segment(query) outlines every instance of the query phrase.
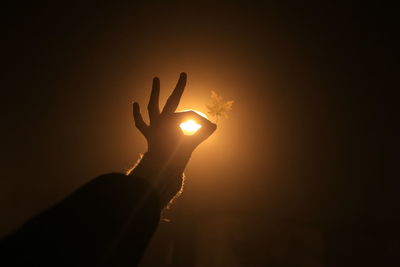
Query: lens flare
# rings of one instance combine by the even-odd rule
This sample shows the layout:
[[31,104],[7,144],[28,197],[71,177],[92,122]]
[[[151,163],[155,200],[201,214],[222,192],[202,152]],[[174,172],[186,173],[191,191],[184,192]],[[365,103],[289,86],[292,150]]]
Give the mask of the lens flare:
[[[180,124],[180,127],[184,135],[194,135],[202,126],[192,119],[190,119]],[[205,118],[207,118],[208,117],[204,114],[198,111],[194,110],[183,110],[186,111],[193,111],[202,116]]]
[[180,128],[181,128],[184,135],[192,135],[196,133],[202,126],[194,121],[195,120],[190,119],[190,120],[184,122],[180,124]]

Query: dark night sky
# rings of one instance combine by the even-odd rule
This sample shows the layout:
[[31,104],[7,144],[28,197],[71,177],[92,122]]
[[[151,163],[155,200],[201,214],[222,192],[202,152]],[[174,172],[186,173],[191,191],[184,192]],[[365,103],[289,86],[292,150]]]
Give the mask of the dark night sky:
[[[246,224],[269,221],[293,221],[316,226],[322,231],[341,225],[368,223],[383,225],[399,220],[398,134],[395,130],[398,119],[396,92],[399,88],[397,13],[393,7],[377,3],[373,6],[326,4],[310,5],[209,3],[192,1],[160,4],[101,5],[97,4],[58,4],[2,7],[1,38],[2,150],[2,171],[0,185],[0,235],[7,233],[38,212],[50,206],[95,176],[107,172],[122,171],[132,165],[145,147],[145,141],[134,128],[131,116],[131,104],[134,99],[145,105],[153,76],[160,76],[163,97],[167,96],[181,71],[188,72],[188,86],[182,102],[182,108],[204,109],[211,89],[236,102],[228,120],[222,121],[216,134],[195,153],[187,170],[189,180],[183,197],[170,212],[171,224],[161,227],[157,237],[175,240],[177,249],[196,237],[187,233],[201,232],[200,223],[216,217]],[[184,266],[189,266],[183,257],[176,256]],[[153,244],[150,253],[157,253],[157,245]]]

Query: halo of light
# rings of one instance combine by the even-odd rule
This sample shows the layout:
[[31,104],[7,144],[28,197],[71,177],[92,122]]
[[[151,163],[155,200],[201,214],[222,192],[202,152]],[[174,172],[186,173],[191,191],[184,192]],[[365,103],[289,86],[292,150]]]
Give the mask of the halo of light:
[[199,111],[191,109],[185,109],[187,110],[183,110],[179,112],[184,112],[191,111],[195,112],[205,118],[208,119],[208,117],[203,113]]
[[[186,121],[181,123],[180,126],[181,129],[184,135],[194,135],[202,126],[199,124],[193,119],[190,119]],[[207,116],[205,114],[195,110],[184,110],[181,112],[189,111],[193,111],[205,118],[207,118]]]
[[191,119],[180,124],[180,127],[184,135],[192,135],[196,133],[202,126],[193,120]]

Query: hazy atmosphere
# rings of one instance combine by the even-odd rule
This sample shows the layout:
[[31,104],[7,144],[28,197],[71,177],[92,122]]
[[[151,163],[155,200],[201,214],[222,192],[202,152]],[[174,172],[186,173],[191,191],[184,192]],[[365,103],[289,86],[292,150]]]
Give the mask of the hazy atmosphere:
[[[398,133],[395,129],[398,122],[398,64],[395,53],[399,46],[395,25],[396,12],[389,7],[329,4],[309,5],[289,5],[273,3],[209,3],[201,1],[149,4],[82,4],[16,5],[2,9],[1,89],[2,95],[2,172],[0,182],[0,235],[5,236],[30,218],[60,201],[76,189],[101,174],[127,171],[146,150],[146,141],[135,128],[132,116],[132,102],[137,101],[145,112],[154,76],[161,79],[161,106],[172,91],[181,72],[187,72],[187,85],[178,110],[193,109],[206,113],[212,90],[234,103],[228,118],[219,120],[216,132],[195,151],[185,171],[187,177],[183,194],[169,210],[163,212],[161,221],[140,266],[348,266],[339,262],[342,254],[375,255],[366,262],[388,266],[400,250],[399,209]],[[354,245],[362,239],[362,246]]]

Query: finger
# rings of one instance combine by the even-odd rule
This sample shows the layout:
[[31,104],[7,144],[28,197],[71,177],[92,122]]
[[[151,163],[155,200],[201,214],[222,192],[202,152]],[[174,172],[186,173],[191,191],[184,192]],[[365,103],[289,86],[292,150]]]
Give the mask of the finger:
[[143,135],[146,135],[146,131],[148,126],[147,125],[144,121],[141,114],[139,104],[136,102],[134,102],[133,105],[133,113],[135,124],[135,125],[138,129]]
[[200,115],[194,112],[193,116],[195,116],[195,120],[202,126],[196,133],[197,134],[193,135],[193,139],[197,140],[197,142],[201,142],[208,138],[217,128],[217,125],[213,123],[207,119]]
[[[209,122],[209,124],[202,124],[202,126],[193,137],[194,141],[198,143],[201,143],[214,133],[217,128],[217,125],[213,123]],[[204,126],[205,125],[207,126]]]
[[150,99],[148,105],[148,109],[150,121],[150,124],[155,121],[155,119],[159,116],[160,112],[159,107],[159,101],[160,85],[160,81],[158,77],[153,78],[153,82],[151,94]]
[[168,99],[163,109],[162,113],[174,113],[178,106],[185,87],[186,85],[187,77],[186,73],[182,72],[179,79],[175,89]]

